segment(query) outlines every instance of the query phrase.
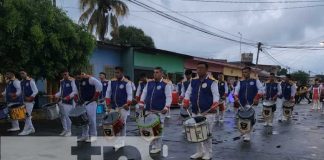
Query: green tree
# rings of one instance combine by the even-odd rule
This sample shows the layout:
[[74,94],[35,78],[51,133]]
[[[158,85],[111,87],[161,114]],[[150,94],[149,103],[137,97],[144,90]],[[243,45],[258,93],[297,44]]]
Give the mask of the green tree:
[[292,78],[298,82],[298,83],[302,85],[306,85],[308,83],[309,75],[309,74],[303,71],[302,71],[298,70],[300,71],[294,72],[291,74]]
[[114,32],[111,32],[111,36],[112,36],[111,42],[115,44],[125,45],[138,46],[146,47],[155,48],[155,46],[152,38],[146,35],[142,29],[137,28],[133,26],[125,26],[123,25],[118,28],[119,32],[119,35],[114,34]]
[[111,28],[113,32],[118,35],[118,18],[121,17],[125,16],[128,14],[129,10],[127,6],[123,1],[119,0],[80,0],[80,5],[83,12],[79,19],[80,24],[81,23],[87,23],[88,28],[91,33],[93,33],[94,29],[95,29],[96,36],[97,34],[99,40],[104,40],[109,28]]
[[87,67],[89,64],[88,60],[95,46],[95,38],[84,29],[86,28],[73,23],[63,11],[55,7],[53,7],[50,0],[4,0],[3,6],[0,7],[0,65],[1,63],[0,74],[10,69],[14,69],[17,70],[24,67],[34,78],[38,78],[42,77],[48,80],[57,80],[60,72],[63,68],[76,69],[81,69]]
[[289,71],[285,68],[281,68],[278,72],[277,75],[286,75],[288,72]]

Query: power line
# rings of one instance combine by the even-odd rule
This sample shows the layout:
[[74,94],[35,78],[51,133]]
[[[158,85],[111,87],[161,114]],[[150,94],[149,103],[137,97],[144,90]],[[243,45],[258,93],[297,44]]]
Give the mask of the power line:
[[183,20],[179,19],[175,17],[160,11],[150,6],[136,0],[127,0],[130,2],[144,8],[149,10],[156,14],[157,14],[170,20],[183,25],[192,29],[199,31],[203,33],[217,37],[223,39],[234,42],[239,43],[240,43],[251,46],[256,46],[256,44],[247,42],[241,42],[241,41],[226,37],[222,35],[217,34],[208,30],[204,29],[200,27],[189,23]]
[[[298,69],[287,65],[283,64],[280,62],[275,58],[267,51],[266,51],[264,48],[262,52],[269,56],[274,62],[286,68],[288,68],[298,71],[299,70],[303,71],[303,69]],[[315,74],[319,74],[318,73],[308,70],[311,72]]]
[[[155,2],[151,0],[147,0],[150,2],[158,6],[168,10],[169,11],[175,13],[180,16],[188,19],[202,25],[209,27],[221,32],[232,36],[238,38],[242,38],[240,37],[236,35],[225,31],[217,28],[213,26],[209,25],[197,20],[182,14],[175,12],[172,10]],[[242,39],[256,43],[257,41],[252,40],[244,38],[243,37]]]
[[[320,7],[324,7],[324,5],[309,5],[307,6],[301,6],[291,7],[273,8],[255,9],[251,9],[233,10],[209,10],[191,11],[163,11],[161,12],[172,13],[181,13],[194,14],[211,13],[233,13],[250,12],[259,12],[270,11],[285,10],[302,9],[309,8]],[[152,12],[150,11],[146,11],[134,10],[130,12]]]
[[283,1],[233,1],[217,0],[181,0],[184,1],[201,2],[205,2],[222,3],[237,3],[242,4],[247,3],[245,4],[258,3],[264,4],[277,3],[320,3],[324,1],[318,0],[311,0],[307,1],[303,0],[299,0]]

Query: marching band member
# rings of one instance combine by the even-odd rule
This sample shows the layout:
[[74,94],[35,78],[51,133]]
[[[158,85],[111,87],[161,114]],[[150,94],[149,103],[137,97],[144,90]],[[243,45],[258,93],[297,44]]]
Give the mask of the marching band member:
[[[281,99],[281,110],[283,107],[283,102],[286,101],[292,101],[290,102],[295,103],[295,98],[294,98],[296,93],[296,89],[297,89],[296,85],[291,79],[291,75],[289,74],[287,74],[284,81],[281,82],[281,86],[282,92],[280,93],[283,93],[279,96]],[[281,113],[282,119],[279,119],[279,122],[283,121],[281,120],[285,121],[287,120],[283,114],[282,113],[283,112],[278,112]]]
[[[281,84],[276,81],[275,80],[275,75],[274,73],[270,73],[269,79],[265,84],[265,92],[264,97],[265,95],[265,100],[268,100],[276,102],[279,95],[281,95]],[[267,126],[272,126],[274,115],[275,110],[276,112],[276,105],[275,108],[272,108],[272,115],[269,121],[266,121],[264,125]]]
[[74,105],[73,99],[74,97],[77,93],[77,88],[75,82],[75,81],[71,76],[70,78],[68,70],[64,70],[62,73],[62,75],[63,79],[60,82],[60,86],[59,90],[55,95],[56,98],[60,98],[59,105],[60,117],[63,128],[63,130],[60,134],[60,136],[71,136],[71,121],[69,117],[69,112],[73,109]]
[[108,82],[109,82],[106,78],[106,73],[102,72],[99,73],[99,78],[101,82],[102,86],[102,91],[99,97],[99,100],[102,101],[104,100],[106,96],[106,92],[108,87]]
[[178,94],[178,96],[181,96],[182,86],[183,88],[182,82],[183,84],[184,79],[185,78],[181,77],[179,83],[178,81],[176,90]]
[[218,79],[218,88],[220,96],[221,102],[219,106],[219,112],[218,121],[223,122],[224,120],[224,115],[226,103],[226,98],[228,94],[228,86],[226,81],[224,81],[224,77],[223,73],[219,73],[218,76],[217,81]]
[[[136,98],[137,103],[141,102],[140,101],[141,95],[143,92],[145,85],[146,87],[147,82],[147,78],[145,74],[143,72],[140,76],[140,81],[139,81],[135,96]],[[136,105],[136,116],[139,116],[139,105]]]
[[317,79],[315,79],[315,84],[309,89],[311,92],[313,96],[312,97],[313,101],[312,99],[313,104],[311,110],[311,112],[315,110],[313,109],[317,109],[319,113],[321,109],[320,98],[322,87],[319,83],[319,80]]
[[38,90],[36,86],[35,81],[27,75],[27,72],[23,70],[21,70],[20,73],[20,75],[22,79],[21,83],[22,95],[23,100],[25,107],[26,105],[27,114],[23,131],[17,135],[28,135],[35,132],[34,126],[33,126],[31,118],[32,118],[31,115],[34,105],[34,100],[38,92]]
[[[240,106],[244,107],[247,105],[258,105],[259,100],[262,96],[262,93],[263,87],[261,83],[258,79],[254,79],[250,77],[251,72],[251,68],[250,67],[246,67],[242,69],[242,72],[243,78],[237,82],[237,84],[235,88],[234,99],[235,97],[235,103],[239,105]],[[244,141],[250,141],[251,132],[246,134],[244,134],[243,137]],[[251,131],[252,129],[253,125],[252,127],[251,125]]]
[[181,93],[180,98],[179,96],[180,102],[182,102],[182,101],[185,96],[185,94],[190,84],[192,77],[192,72],[191,70],[187,70],[186,69],[185,74],[186,79],[182,82]]
[[[208,123],[210,132],[214,131],[213,130],[213,125],[215,117],[215,113],[218,106],[219,100],[219,94],[217,81],[207,74],[208,70],[208,64],[203,62],[199,62],[197,66],[198,77],[193,78],[185,94],[185,97],[183,101],[183,107],[187,109],[190,102],[192,105],[192,110],[193,116],[206,116]],[[210,138],[203,142],[197,144],[196,153],[189,158],[196,159],[200,158],[204,159],[211,159],[212,153],[212,138]]]
[[[162,129],[164,126],[164,120],[166,116],[165,114],[167,113],[170,108],[172,100],[172,93],[171,89],[172,83],[162,77],[163,73],[163,71],[161,67],[156,67],[154,70],[154,80],[149,80],[142,93],[139,105],[140,105],[140,109],[144,110],[144,104],[145,106],[145,111],[146,111],[150,114],[159,113]],[[152,141],[152,148],[150,152],[151,153],[157,153],[161,151],[163,132],[163,128],[162,130],[161,137]]]
[[[120,136],[126,137],[126,126],[127,116],[129,115],[130,111],[130,106],[133,98],[132,95],[133,91],[131,83],[128,79],[124,76],[122,67],[115,67],[115,78],[113,78],[110,82],[109,80],[106,96],[106,104],[108,107],[108,111],[112,110],[112,109],[119,112],[125,124],[121,132],[120,131]],[[124,140],[121,140],[120,143],[115,146],[115,149],[119,148],[124,146]]]
[[[5,77],[8,81],[5,90],[2,94],[5,98],[6,102],[7,102],[9,107],[15,104],[22,104],[21,89],[20,81],[18,79],[17,80],[13,71],[7,71],[5,75]],[[11,128],[6,131],[10,132],[19,131],[20,129],[18,120],[11,120],[12,128]]]
[[82,136],[77,140],[80,141],[93,142],[97,140],[96,116],[97,104],[96,100],[97,101],[99,97],[102,90],[102,84],[95,78],[80,71],[77,72],[78,83],[78,87],[77,85],[78,91],[78,97],[79,101],[78,103],[86,104],[86,108],[87,114],[89,118],[89,123],[87,126],[83,127]]
[[139,102],[140,100],[141,95],[143,92],[145,85],[146,87],[147,82],[147,78],[145,74],[141,74],[140,77],[140,81],[139,81],[135,96],[136,96],[136,101]]

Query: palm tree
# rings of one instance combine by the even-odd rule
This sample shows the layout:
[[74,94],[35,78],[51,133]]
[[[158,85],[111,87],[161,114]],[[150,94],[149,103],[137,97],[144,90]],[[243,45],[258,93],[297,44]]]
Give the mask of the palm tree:
[[88,30],[92,33],[93,33],[94,29],[97,36],[99,40],[104,40],[105,36],[108,32],[109,28],[111,28],[113,33],[118,35],[118,18],[121,17],[126,16],[129,12],[129,10],[126,4],[120,0],[80,0],[80,7],[83,13],[82,14],[79,19],[79,23],[87,23]]

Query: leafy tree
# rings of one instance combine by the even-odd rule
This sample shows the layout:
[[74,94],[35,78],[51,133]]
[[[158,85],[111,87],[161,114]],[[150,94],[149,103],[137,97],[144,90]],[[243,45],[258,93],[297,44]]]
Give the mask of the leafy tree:
[[302,71],[298,70],[300,71],[294,72],[291,74],[292,78],[298,82],[299,84],[303,85],[307,85],[308,80],[309,76],[309,74],[303,71]]
[[4,0],[3,4],[0,8],[0,65],[1,63],[0,74],[10,69],[14,69],[17,70],[24,67],[34,78],[38,78],[42,77],[48,80],[57,80],[58,77],[63,68],[69,68],[70,70],[81,69],[88,66],[89,64],[88,60],[95,46],[95,38],[84,29],[86,28],[73,23],[63,11],[55,7],[53,7],[50,0]]
[[277,75],[286,75],[288,72],[289,71],[285,68],[281,68],[278,72]]
[[117,44],[125,45],[138,46],[146,47],[155,48],[155,46],[152,38],[146,35],[142,29],[137,28],[133,26],[125,26],[123,25],[118,28],[119,30],[119,35],[114,34],[114,32],[111,32],[112,39],[111,40],[112,43]]
[[87,23],[88,28],[91,33],[93,33],[94,29],[95,29],[96,36],[97,34],[99,40],[104,40],[109,28],[112,28],[113,33],[114,31],[118,36],[118,18],[121,17],[125,16],[128,14],[129,10],[127,6],[123,1],[119,0],[80,0],[80,5],[83,12],[79,19],[80,24],[81,23]]
[[95,41],[93,37],[82,28],[69,19],[63,11],[52,6],[50,0],[17,0],[13,1],[9,0],[4,0],[4,5],[0,12],[0,63],[2,66],[0,69],[1,72],[14,68],[25,68],[37,78],[43,77],[51,79],[54,79],[63,68],[74,68],[78,69],[88,65],[88,60],[95,45]]

